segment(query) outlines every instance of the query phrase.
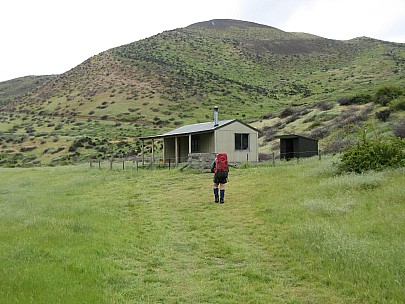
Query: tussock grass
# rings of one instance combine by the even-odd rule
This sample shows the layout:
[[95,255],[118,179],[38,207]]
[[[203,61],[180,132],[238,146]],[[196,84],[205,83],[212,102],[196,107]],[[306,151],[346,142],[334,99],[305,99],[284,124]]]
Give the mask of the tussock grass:
[[404,190],[405,174],[403,169],[356,175],[337,175],[332,164],[336,159],[324,157],[322,161],[311,159],[256,166],[246,164],[238,169],[231,169],[225,205],[213,204],[212,174],[199,174],[189,170],[164,170],[144,171],[90,168],[86,166],[22,169],[0,169],[0,192],[0,303],[300,303],[401,303],[405,298],[404,288],[405,258]]
[[348,174],[336,176],[324,180],[320,183],[326,187],[335,187],[340,189],[357,191],[358,190],[365,190],[379,188],[384,180],[384,172],[366,172],[362,174]]

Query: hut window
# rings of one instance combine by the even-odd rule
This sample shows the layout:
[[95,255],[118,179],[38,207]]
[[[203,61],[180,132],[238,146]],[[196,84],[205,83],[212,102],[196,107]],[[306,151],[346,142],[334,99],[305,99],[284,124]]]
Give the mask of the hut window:
[[249,148],[249,134],[235,134],[235,150],[248,150]]
[[200,150],[200,140],[199,136],[192,136],[191,141],[191,151],[192,153],[199,152]]

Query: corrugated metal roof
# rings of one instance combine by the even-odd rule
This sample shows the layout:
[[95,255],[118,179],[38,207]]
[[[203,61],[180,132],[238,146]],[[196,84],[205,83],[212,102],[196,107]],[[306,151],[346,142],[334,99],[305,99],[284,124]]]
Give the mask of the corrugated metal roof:
[[160,135],[153,136],[141,137],[140,140],[151,139],[155,139],[162,138],[179,136],[184,135],[207,133],[212,132],[225,126],[235,122],[238,122],[255,131],[258,132],[258,130],[242,122],[237,119],[232,119],[230,120],[222,120],[218,121],[218,125],[214,127],[214,122],[208,122],[189,125],[183,126],[181,127]]
[[183,135],[188,134],[194,134],[210,132],[220,128],[226,125],[235,121],[237,120],[235,119],[231,119],[233,120],[222,120],[218,121],[218,125],[214,127],[214,122],[208,122],[189,125],[183,126],[181,127],[160,135],[154,136],[144,137],[140,139],[146,139],[159,138],[175,136]]
[[282,135],[276,135],[275,138],[280,139],[286,139],[299,138],[303,138],[314,141],[318,141],[317,139],[311,138],[305,136],[294,134],[284,134]]
[[197,133],[212,131],[221,127],[234,121],[235,120],[221,120],[223,121],[218,121],[218,125],[214,127],[214,122],[208,122],[189,125],[183,126],[174,130],[168,132],[162,135],[163,136],[171,136],[184,134]]

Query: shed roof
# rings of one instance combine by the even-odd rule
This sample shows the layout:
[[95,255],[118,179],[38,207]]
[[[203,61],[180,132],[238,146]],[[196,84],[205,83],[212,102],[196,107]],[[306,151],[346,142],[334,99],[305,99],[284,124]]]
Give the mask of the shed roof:
[[276,135],[275,138],[282,139],[286,139],[299,138],[303,138],[314,141],[319,141],[316,139],[310,138],[305,136],[293,134],[285,134],[283,135]]
[[256,131],[258,131],[252,127],[241,122],[236,119],[232,119],[230,120],[222,120],[218,121],[218,125],[214,127],[214,122],[208,122],[189,125],[186,125],[170,131],[160,135],[144,137],[140,138],[141,140],[162,138],[173,137],[184,135],[197,134],[212,132],[225,126],[237,121],[250,128]]

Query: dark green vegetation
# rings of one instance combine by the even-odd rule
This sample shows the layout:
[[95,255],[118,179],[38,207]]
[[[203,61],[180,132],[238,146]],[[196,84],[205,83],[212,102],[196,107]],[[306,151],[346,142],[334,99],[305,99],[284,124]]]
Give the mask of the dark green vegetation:
[[396,138],[389,138],[391,139],[377,140],[372,141],[366,140],[361,144],[359,144],[354,146],[345,151],[341,157],[341,162],[339,166],[342,171],[361,173],[371,170],[380,171],[386,168],[393,167],[393,168],[405,166],[405,143],[403,140]]
[[[340,119],[347,122],[354,115],[362,120],[358,125],[371,124],[379,134],[393,133],[393,128],[404,119],[405,44],[385,42],[363,37],[347,41],[337,41],[302,33],[290,33],[266,26],[234,20],[216,20],[192,25],[188,27],[164,32],[149,38],[103,52],[87,60],[75,68],[44,83],[14,99],[10,92],[15,86],[15,82],[6,82],[1,85],[8,88],[0,99],[1,162],[11,165],[33,165],[66,162],[88,158],[139,154],[140,144],[135,138],[159,133],[186,124],[212,120],[212,106],[219,105],[221,119],[235,118],[240,119],[265,131],[280,123],[272,132],[282,133],[294,131],[314,133],[327,150],[337,140],[348,141],[343,130],[336,132],[328,128]],[[269,141],[270,135],[264,131],[262,152],[269,152],[277,142]],[[70,147],[83,136],[93,143],[71,152]],[[295,113],[279,120],[268,119],[279,115],[286,109]],[[386,98],[374,98],[380,94]]]
[[405,168],[362,174],[337,175],[333,164],[338,158],[325,157],[320,161],[316,158],[287,162],[278,162],[275,167],[267,165],[231,169],[224,205],[213,204],[212,175],[183,170],[128,171],[91,168],[87,165],[22,169],[0,168],[0,297],[0,303],[287,303],[403,303],[405,299],[405,222],[403,218],[405,210]]

